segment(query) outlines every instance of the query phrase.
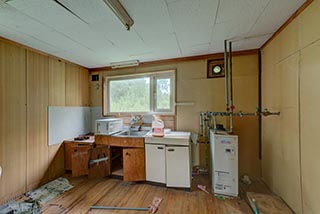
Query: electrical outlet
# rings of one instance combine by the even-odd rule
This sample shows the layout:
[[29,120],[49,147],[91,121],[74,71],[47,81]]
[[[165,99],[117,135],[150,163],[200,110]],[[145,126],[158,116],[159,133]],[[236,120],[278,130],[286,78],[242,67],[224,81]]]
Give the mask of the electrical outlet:
[[0,165],[0,178],[2,175],[2,167]]

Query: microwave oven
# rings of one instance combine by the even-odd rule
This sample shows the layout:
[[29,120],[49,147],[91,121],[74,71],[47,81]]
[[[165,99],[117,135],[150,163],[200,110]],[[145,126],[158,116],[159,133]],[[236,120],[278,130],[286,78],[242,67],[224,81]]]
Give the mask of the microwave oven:
[[99,119],[95,121],[95,135],[110,135],[114,134],[123,130],[123,119],[119,118],[109,118],[107,119]]

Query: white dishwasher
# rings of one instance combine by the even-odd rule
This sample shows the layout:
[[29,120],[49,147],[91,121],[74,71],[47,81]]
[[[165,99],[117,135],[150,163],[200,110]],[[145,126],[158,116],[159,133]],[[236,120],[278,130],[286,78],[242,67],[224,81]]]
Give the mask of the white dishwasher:
[[167,187],[191,188],[191,159],[190,132],[171,132],[163,137],[153,137],[152,133],[148,134],[145,138],[146,158],[146,180],[150,182],[154,182],[159,183],[166,184]]

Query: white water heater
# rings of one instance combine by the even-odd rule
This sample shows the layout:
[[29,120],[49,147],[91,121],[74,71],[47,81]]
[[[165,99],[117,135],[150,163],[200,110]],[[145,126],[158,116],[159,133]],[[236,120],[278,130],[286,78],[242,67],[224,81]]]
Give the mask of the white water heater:
[[212,194],[220,194],[237,197],[238,195],[238,135],[220,134],[215,134],[213,130],[210,130],[210,145],[211,149],[212,169],[211,173],[212,175]]

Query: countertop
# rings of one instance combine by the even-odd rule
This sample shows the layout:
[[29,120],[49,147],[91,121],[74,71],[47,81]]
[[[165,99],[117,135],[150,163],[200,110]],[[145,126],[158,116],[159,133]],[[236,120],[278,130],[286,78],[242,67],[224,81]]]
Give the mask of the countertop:
[[145,137],[145,143],[165,144],[168,145],[190,145],[190,142],[191,132],[174,131],[170,131],[172,132],[167,133],[162,137],[156,137],[152,136],[152,132],[148,133]]
[[74,140],[74,138],[66,140],[63,142],[70,143],[82,143],[93,144],[95,141],[95,136],[90,136],[89,139],[85,140]]

